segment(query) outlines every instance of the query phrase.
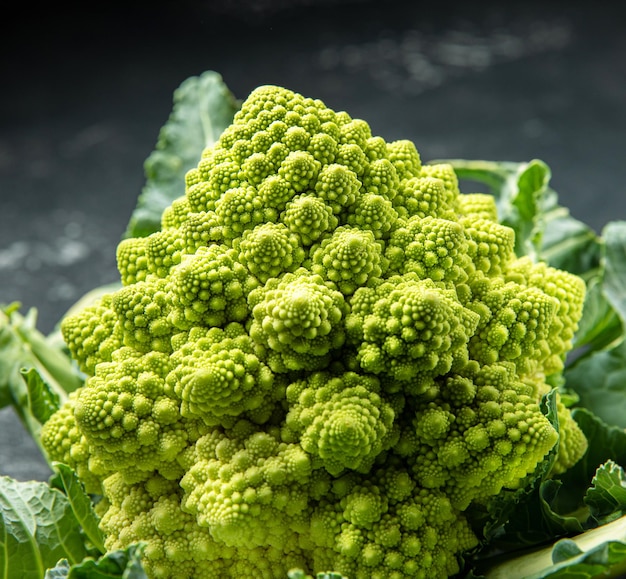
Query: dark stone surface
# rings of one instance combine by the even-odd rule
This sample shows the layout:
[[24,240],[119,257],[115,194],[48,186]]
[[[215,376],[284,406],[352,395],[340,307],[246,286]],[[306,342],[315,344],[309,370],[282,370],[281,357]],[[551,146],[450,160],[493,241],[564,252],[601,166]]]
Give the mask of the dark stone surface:
[[[424,159],[456,157],[520,161],[541,158],[553,168],[553,185],[573,214],[599,231],[608,220],[625,217],[626,71],[626,42],[623,11],[618,2],[493,2],[441,3],[360,1],[238,2],[224,0],[214,3],[189,1],[144,9],[103,4],[98,14],[48,15],[43,9],[10,17],[2,41],[0,107],[0,302],[21,301],[25,308],[38,307],[41,330],[48,333],[69,306],[90,288],[115,280],[115,250],[143,183],[143,162],[152,150],[159,130],[170,112],[172,92],[187,77],[211,69],[219,71],[235,94],[242,99],[258,84],[276,83],[325,101],[328,105],[369,121],[374,132],[388,139],[413,138]],[[48,469],[10,410],[0,410],[0,472],[22,479],[47,477]]]

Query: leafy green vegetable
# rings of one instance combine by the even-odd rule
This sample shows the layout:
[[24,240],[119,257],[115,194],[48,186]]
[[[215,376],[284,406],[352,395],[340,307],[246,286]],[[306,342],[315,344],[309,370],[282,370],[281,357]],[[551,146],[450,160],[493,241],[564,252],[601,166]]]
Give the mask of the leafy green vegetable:
[[64,494],[42,482],[19,482],[5,476],[0,478],[0,579],[41,579],[47,568],[54,566],[59,559],[66,558],[72,563],[80,562],[88,554],[79,523],[75,517],[68,499]]
[[160,229],[161,214],[167,206],[184,192],[184,179],[186,172],[196,165],[204,148],[214,143],[223,131],[231,122],[238,107],[238,103],[223,81],[221,75],[212,71],[208,71],[196,77],[191,77],[184,81],[175,92],[173,110],[168,121],[160,131],[155,151],[147,158],[144,166],[146,182],[127,228],[126,237],[137,237],[146,236]]

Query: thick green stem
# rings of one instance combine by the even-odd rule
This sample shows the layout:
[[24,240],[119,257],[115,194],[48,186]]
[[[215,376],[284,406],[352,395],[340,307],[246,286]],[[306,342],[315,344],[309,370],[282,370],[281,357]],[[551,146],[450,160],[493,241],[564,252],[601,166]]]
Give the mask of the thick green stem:
[[[550,570],[557,565],[564,566],[564,562],[555,563],[553,557],[555,544],[547,547],[533,550],[513,558],[501,559],[495,557],[491,565],[484,561],[485,566],[480,569],[481,574],[488,579],[521,579],[539,577],[549,577]],[[577,560],[585,554],[610,542],[617,542],[626,544],[626,516],[623,516],[612,522],[590,530],[569,539],[582,553],[571,558],[572,564],[576,564]],[[626,571],[626,556],[613,563],[607,563],[603,568],[601,575],[595,575],[590,577],[600,576],[604,578],[619,577]]]

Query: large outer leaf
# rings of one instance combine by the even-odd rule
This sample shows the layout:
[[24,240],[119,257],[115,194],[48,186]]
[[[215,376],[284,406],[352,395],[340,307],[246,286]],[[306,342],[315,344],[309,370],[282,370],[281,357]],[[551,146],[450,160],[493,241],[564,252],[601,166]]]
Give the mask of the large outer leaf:
[[566,370],[565,375],[567,388],[575,391],[580,399],[579,405],[590,410],[604,421],[626,429],[626,341],[607,351],[597,351],[576,363],[572,368]]
[[81,561],[87,554],[79,524],[74,515],[67,497],[60,492],[41,482],[19,482],[7,477],[0,477],[0,579],[42,579],[47,568],[52,567],[63,557],[74,563]]
[[185,174],[198,163],[203,150],[217,140],[225,128],[231,124],[235,113],[238,108],[238,103],[223,81],[220,74],[208,70],[199,76],[186,79],[175,92],[173,110],[167,122],[160,131],[155,151],[148,157],[144,165],[145,175],[147,180],[128,225],[126,233],[126,237],[137,237],[146,236],[160,229],[162,212],[172,201],[185,194]]

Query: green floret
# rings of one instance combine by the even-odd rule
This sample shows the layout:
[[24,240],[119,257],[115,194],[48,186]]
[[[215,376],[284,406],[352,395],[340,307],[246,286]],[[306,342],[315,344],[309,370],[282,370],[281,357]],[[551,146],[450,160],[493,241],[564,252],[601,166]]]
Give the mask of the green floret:
[[203,181],[205,181],[210,189],[214,192],[212,196],[217,196],[217,198],[229,190],[234,189],[240,186],[242,179],[240,166],[235,162],[227,158],[211,167],[207,173],[206,169],[201,174]]
[[557,392],[557,407],[559,430],[559,442],[557,455],[551,471],[552,476],[564,473],[582,459],[588,449],[588,440],[578,424],[573,417],[569,409],[563,403],[560,396]]
[[458,222],[463,226],[468,243],[467,251],[474,264],[475,268],[490,276],[502,276],[510,262],[515,258],[514,251],[515,238],[514,231],[510,228],[493,221],[472,216],[470,217],[462,217]]
[[357,360],[364,371],[391,377],[396,380],[411,382],[409,388],[419,390],[429,385],[429,379],[446,373],[468,359],[467,344],[479,321],[478,315],[462,306],[453,291],[440,288],[430,279],[420,280],[416,275],[395,276],[371,288],[362,287],[357,290],[350,302],[352,310],[346,321],[350,341],[358,348]]
[[137,351],[147,353],[151,351],[164,352],[171,352],[170,338],[175,330],[168,319],[171,309],[171,303],[167,291],[167,282],[161,278],[124,287],[113,294],[111,298],[111,307],[117,316],[122,337],[123,345],[135,348]]
[[387,239],[396,224],[398,216],[389,199],[381,195],[373,193],[362,193],[357,199],[354,205],[350,208],[350,212],[346,220],[347,224],[359,229],[371,231],[377,239]]
[[294,198],[291,202],[287,203],[286,209],[281,216],[281,221],[287,226],[290,231],[299,235],[304,246],[309,246],[316,242],[326,233],[334,230],[338,223],[338,219],[335,216],[331,207],[318,197],[310,195],[301,195]]
[[[440,490],[418,488],[408,472],[393,464],[373,471],[369,480],[360,484],[343,476],[331,494],[337,502],[322,502],[313,513],[311,521],[311,536],[317,547],[314,551],[314,568],[319,569],[333,569],[345,576],[360,579],[392,577],[448,577],[460,572],[457,554],[476,546],[478,541],[463,515],[453,508],[448,498]],[[401,481],[404,490],[398,492],[392,483]]]
[[362,148],[353,143],[347,143],[339,145],[336,160],[336,164],[344,166],[355,174],[361,180],[366,173],[369,167],[369,161]]
[[94,458],[86,438],[78,427],[74,415],[74,407],[77,393],[73,391],[67,401],[61,407],[43,426],[40,437],[41,443],[46,452],[49,462],[56,461],[66,464],[75,470],[85,488],[86,492],[93,494],[102,494],[101,477],[107,473],[106,467]]
[[549,266],[545,262],[534,263],[527,257],[512,261],[506,272],[506,279],[511,280],[538,289],[557,301],[557,308],[548,333],[547,339],[549,355],[542,362],[542,370],[547,375],[563,370],[565,355],[572,347],[572,339],[578,327],[578,323],[582,315],[586,289],[584,281],[579,277],[569,273]]
[[[588,449],[588,441],[582,430],[572,415],[570,408],[565,405],[558,390],[555,397],[558,421],[559,439],[556,457],[551,470],[551,475],[558,475],[564,473],[582,459]],[[544,380],[541,374],[521,377],[523,381],[535,390],[535,399],[539,400],[552,389]]]
[[387,144],[387,154],[389,159],[395,168],[400,181],[416,177],[420,174],[422,167],[420,156],[413,142],[408,140],[397,140]]
[[278,279],[272,278],[263,286],[251,292],[248,301],[253,317],[250,333],[254,340],[267,349],[268,364],[274,371],[281,372],[292,370],[314,370],[327,366],[332,351],[342,346],[346,336],[340,322],[347,312],[347,307],[343,295],[321,277],[301,268],[293,274],[289,273]]
[[307,147],[308,152],[312,154],[315,159],[323,165],[328,165],[334,162],[337,154],[338,143],[332,136],[326,133],[316,133],[311,138]]
[[232,321],[244,321],[248,314],[246,296],[249,291],[258,284],[242,263],[238,261],[237,251],[218,245],[199,248],[195,254],[186,256],[181,263],[172,273],[168,287],[172,306],[172,310],[169,319],[176,328],[184,330],[196,325],[221,326]]
[[294,197],[295,192],[287,181],[278,175],[271,175],[264,180],[260,185],[258,189],[258,194],[264,206],[274,208],[278,211],[284,210],[286,203]]
[[[485,499],[499,493],[503,487],[516,488],[519,483],[557,443],[558,435],[545,416],[541,413],[532,388],[517,379],[514,366],[510,363],[482,366],[472,361],[460,372],[437,381],[437,388],[432,391],[432,399],[425,399],[417,406],[413,421],[417,441],[413,472],[418,482],[425,488],[443,488],[455,508],[465,510],[472,501]],[[456,393],[461,388],[462,396]]]
[[382,195],[389,199],[394,198],[399,185],[399,180],[397,172],[393,164],[387,158],[380,158],[370,162],[368,169],[363,179],[363,187],[367,192]]
[[346,122],[340,122],[340,142],[343,144],[357,144],[361,149],[365,148],[368,141],[372,136],[370,127],[363,119],[351,119],[347,113],[343,112],[338,114],[338,116],[344,114]]
[[154,352],[140,357],[128,350],[122,349],[114,357],[112,362],[99,365],[95,374],[78,393],[74,407],[74,414],[77,424],[92,449],[94,455],[105,464],[109,470],[122,472],[130,479],[158,469],[169,476],[172,470],[177,474],[176,457],[185,448],[194,429],[182,423],[178,401],[166,393],[165,382],[170,363],[167,355]]
[[369,281],[380,277],[385,263],[382,253],[382,244],[376,241],[373,234],[368,230],[363,230],[345,226],[337,228],[331,237],[324,239],[320,245],[311,249],[311,271],[336,284],[339,290],[346,296],[352,295],[359,287],[367,285]]
[[450,193],[445,187],[444,180],[434,177],[413,177],[402,182],[398,189],[398,193],[393,199],[393,206],[400,216],[406,218],[416,216],[421,218],[432,217],[447,219],[455,219],[453,208],[450,204]]
[[197,213],[202,212],[214,211],[216,202],[220,195],[221,191],[211,185],[211,183],[207,181],[202,181],[187,188],[186,191],[187,203],[191,212]]
[[142,563],[148,576],[157,579],[174,577],[182,579],[194,579],[198,577],[215,578],[224,577],[229,567],[229,558],[234,556],[234,550],[219,544],[212,538],[209,529],[199,527],[193,515],[183,511],[181,506],[182,492],[176,481],[169,481],[155,474],[141,483],[127,484],[119,474],[115,474],[106,479],[104,489],[109,502],[101,520],[101,527],[106,537],[105,547],[110,551],[126,548],[130,544],[141,542],[146,543]]
[[273,374],[266,365],[261,362],[255,353],[255,345],[241,325],[231,324],[226,331],[214,327],[206,333],[206,337],[198,337],[199,331],[195,334],[193,340],[185,344],[171,357],[175,368],[167,377],[167,383],[173,390],[181,401],[180,411],[183,416],[193,418],[200,418],[209,425],[229,423],[228,419],[258,409],[272,399]]
[[275,214],[271,209],[263,206],[255,188],[251,186],[243,186],[230,189],[217,201],[215,212],[221,226],[223,239],[227,242],[239,237],[245,230],[252,229],[257,225],[265,222]]
[[325,373],[315,373],[307,380],[293,383],[287,388],[286,395],[291,408],[286,418],[286,431],[282,436],[299,441],[305,451],[320,458],[323,465],[330,474],[337,475],[346,469],[368,472],[377,456],[393,445],[395,432],[393,428],[394,412],[391,406],[381,399],[379,381],[371,376],[361,376],[355,373],[347,373],[336,377]]
[[293,272],[300,266],[306,255],[298,235],[292,232],[283,224],[265,223],[245,232],[240,239],[235,242],[235,246],[238,251],[238,259],[262,284],[272,277],[278,277],[284,272]]
[[187,197],[184,195],[172,201],[171,205],[164,210],[161,217],[161,229],[173,229],[177,228],[186,221],[187,215],[192,211]]
[[512,282],[505,283],[499,278],[489,278],[478,275],[469,282],[474,297],[468,307],[480,315],[480,321],[475,333],[469,341],[469,348],[472,358],[482,363],[488,364],[503,360],[514,361],[520,374],[530,374],[541,369],[540,364],[550,356],[548,340],[553,322],[558,306],[557,300],[535,287],[525,287]]
[[233,431],[222,433],[215,432],[198,440],[194,464],[179,483],[186,492],[184,503],[185,510],[196,515],[199,526],[210,528],[212,536],[225,545],[232,547],[255,547],[272,545],[279,548],[287,547],[299,526],[307,517],[300,519],[309,508],[306,487],[312,471],[311,460],[299,445],[282,443],[275,435],[259,430],[250,423],[239,422]]
[[300,193],[308,189],[316,180],[321,165],[309,152],[297,150],[289,153],[280,166],[278,170],[278,175],[284,179],[289,185],[291,189],[297,193]]
[[180,262],[185,247],[184,242],[177,229],[166,229],[166,230],[155,232],[146,238],[145,247],[145,255],[149,272],[160,278],[166,278],[172,268]]
[[421,279],[431,279],[437,282],[442,282],[449,286],[465,283],[471,270],[471,262],[467,255],[468,243],[462,226],[456,222],[430,217],[421,218],[414,216],[395,229],[388,243],[385,255],[390,263],[390,269],[399,274],[414,272]]
[[321,171],[315,186],[316,195],[323,200],[326,204],[332,208],[334,214],[337,215],[343,212],[344,208],[348,207],[354,203],[361,187],[361,183],[354,172],[340,164],[332,164],[327,166]]
[[264,153],[258,152],[254,152],[245,160],[242,166],[242,177],[249,183],[256,185],[260,184],[261,182],[273,172],[273,165],[271,159]]
[[121,241],[118,245],[116,253],[117,265],[123,285],[130,285],[141,281],[145,281],[150,272],[148,264],[148,259],[146,255],[146,238],[128,238]]
[[185,251],[185,255],[196,253],[198,249],[217,243],[224,241],[224,230],[218,217],[214,211],[190,213],[185,221],[180,228],[179,233],[183,241]]
[[436,163],[438,164],[422,165],[419,177],[429,177],[443,180],[445,190],[447,194],[446,202],[448,206],[455,207],[460,193],[457,175],[451,165],[446,163]]
[[79,369],[89,375],[93,375],[97,363],[110,361],[112,353],[122,346],[123,337],[117,314],[113,308],[113,298],[112,294],[107,294],[91,305],[63,319],[61,325],[61,332],[73,359],[78,363]]
[[498,213],[495,198],[493,195],[482,193],[470,193],[459,195],[457,199],[457,208],[460,214],[467,217],[489,220],[489,221],[498,222]]

